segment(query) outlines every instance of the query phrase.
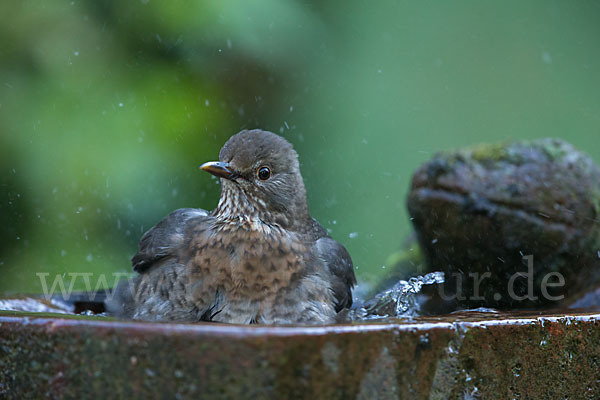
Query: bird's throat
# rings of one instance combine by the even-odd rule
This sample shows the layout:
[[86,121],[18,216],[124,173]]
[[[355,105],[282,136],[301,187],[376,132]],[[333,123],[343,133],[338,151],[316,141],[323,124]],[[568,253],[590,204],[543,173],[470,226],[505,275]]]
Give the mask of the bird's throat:
[[255,206],[251,203],[243,191],[231,186],[231,182],[223,185],[221,195],[217,207],[214,211],[214,215],[219,219],[226,220],[251,219],[258,218],[259,216]]

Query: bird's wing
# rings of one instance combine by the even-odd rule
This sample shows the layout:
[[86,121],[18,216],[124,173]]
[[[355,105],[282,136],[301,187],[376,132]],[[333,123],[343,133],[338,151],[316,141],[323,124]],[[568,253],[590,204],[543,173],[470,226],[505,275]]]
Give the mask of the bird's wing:
[[176,255],[179,248],[184,242],[185,236],[185,227],[191,220],[208,219],[208,212],[201,209],[195,209],[188,208],[184,209],[179,209],[171,213],[143,235],[138,245],[138,251],[132,258],[132,265],[134,270],[139,273],[146,271],[154,265],[158,261],[168,257]]
[[335,310],[338,312],[345,308],[349,308],[352,304],[352,294],[351,289],[356,283],[353,265],[351,258],[345,247],[336,241],[326,235],[317,240],[315,244],[315,249],[319,258],[323,260],[331,275],[331,285],[335,298]]

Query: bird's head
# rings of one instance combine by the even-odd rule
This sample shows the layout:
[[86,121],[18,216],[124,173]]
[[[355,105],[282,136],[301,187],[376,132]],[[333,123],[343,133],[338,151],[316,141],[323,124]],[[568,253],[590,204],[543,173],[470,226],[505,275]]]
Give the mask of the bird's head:
[[216,216],[225,219],[234,219],[245,216],[259,219],[268,224],[276,224],[286,229],[298,229],[310,220],[303,181],[299,168],[297,154],[290,143],[283,138],[273,133],[259,130],[245,130],[231,137],[221,149],[218,162],[208,162],[202,165],[201,169],[221,178],[222,190],[218,206],[214,212]]

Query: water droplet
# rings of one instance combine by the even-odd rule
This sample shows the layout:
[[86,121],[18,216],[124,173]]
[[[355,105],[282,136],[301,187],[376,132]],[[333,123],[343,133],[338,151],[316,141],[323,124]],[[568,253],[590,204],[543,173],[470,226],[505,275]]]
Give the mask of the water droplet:
[[353,239],[358,237],[358,232],[352,232],[348,235],[350,239]]
[[551,64],[552,60],[551,56],[549,52],[543,52],[542,55],[542,61],[546,64]]
[[518,363],[512,367],[512,371],[514,376],[517,377],[519,377],[521,374],[522,367],[520,363]]

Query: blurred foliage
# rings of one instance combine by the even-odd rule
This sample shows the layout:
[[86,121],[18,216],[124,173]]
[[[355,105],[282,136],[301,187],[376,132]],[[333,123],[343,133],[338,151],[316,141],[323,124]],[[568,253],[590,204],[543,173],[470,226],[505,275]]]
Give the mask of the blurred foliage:
[[217,158],[219,149],[229,136],[242,129],[260,127],[286,136],[298,150],[312,213],[352,254],[360,281],[367,282],[380,275],[390,254],[397,250],[410,229],[404,200],[412,171],[437,150],[481,142],[549,136],[563,137],[600,160],[600,47],[600,4],[593,1],[420,2],[416,1],[312,1],[274,0],[207,2],[141,0],[137,2],[102,1],[0,2],[0,292],[40,291],[39,271],[52,273],[130,271],[129,260],[142,233],[171,210],[182,207],[214,208],[220,190],[214,179],[198,171],[198,164]]

